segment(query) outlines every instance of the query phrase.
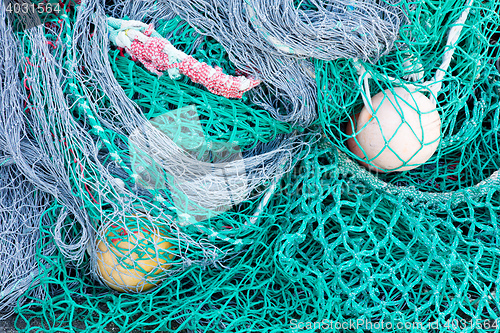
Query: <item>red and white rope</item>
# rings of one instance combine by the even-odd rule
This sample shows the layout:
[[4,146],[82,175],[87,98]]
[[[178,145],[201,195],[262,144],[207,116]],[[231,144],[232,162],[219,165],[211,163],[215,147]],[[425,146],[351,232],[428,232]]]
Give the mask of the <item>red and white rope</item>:
[[[243,93],[260,84],[259,80],[242,76],[231,76],[223,73],[221,68],[218,67],[214,68],[189,56],[174,48],[169,41],[163,38],[155,37],[150,37],[154,30],[151,24],[143,33],[133,30],[129,30],[125,31],[125,35],[132,40],[131,47],[124,47],[134,60],[140,61],[148,70],[160,76],[166,71],[174,67],[178,68],[180,73],[189,77],[193,82],[202,84],[212,93],[229,98],[241,98]],[[172,54],[175,59],[170,59],[169,54]],[[174,62],[180,60],[180,62]]]

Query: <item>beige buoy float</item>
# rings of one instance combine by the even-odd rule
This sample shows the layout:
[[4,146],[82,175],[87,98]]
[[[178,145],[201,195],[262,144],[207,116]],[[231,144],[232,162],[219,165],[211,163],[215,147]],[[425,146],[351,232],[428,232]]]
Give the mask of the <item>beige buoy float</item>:
[[[398,87],[392,91],[386,90],[375,95],[371,100],[372,111],[365,106],[355,119],[356,135],[348,140],[348,148],[357,156],[367,162],[361,162],[364,166],[374,171],[404,171],[414,169],[427,161],[434,153],[439,145],[441,132],[441,122],[439,114],[433,102],[422,93]],[[352,135],[352,127],[349,122],[346,131],[346,135]]]
[[119,233],[110,232],[107,236],[108,242],[99,240],[97,244],[97,261],[99,274],[108,286],[120,292],[140,292],[149,290],[158,285],[161,281],[161,273],[165,270],[170,268],[173,256],[172,251],[172,244],[168,242],[166,237],[157,230],[152,231],[144,228],[140,231],[136,230],[129,232],[123,230]]
[[[437,97],[442,87],[444,75],[446,75],[462,30],[474,0],[467,0],[464,11],[455,22],[450,30],[446,44],[446,50],[442,57],[442,63],[431,80],[419,83],[419,90],[429,92],[429,98],[417,90],[417,86],[399,79],[380,74],[375,76],[390,82],[394,89],[386,89],[371,98],[368,80],[373,77],[372,72],[368,72],[362,62],[353,58],[359,77],[358,83],[364,92],[363,96],[364,109],[352,119],[346,129],[346,133],[349,137],[347,145],[351,152],[360,158],[363,165],[374,171],[404,171],[413,169],[427,162],[437,149],[440,142],[441,132],[441,121],[437,107]],[[414,80],[424,77],[422,72],[417,75],[408,75]],[[412,62],[416,58],[409,54],[408,61]],[[414,68],[423,68],[416,64]]]

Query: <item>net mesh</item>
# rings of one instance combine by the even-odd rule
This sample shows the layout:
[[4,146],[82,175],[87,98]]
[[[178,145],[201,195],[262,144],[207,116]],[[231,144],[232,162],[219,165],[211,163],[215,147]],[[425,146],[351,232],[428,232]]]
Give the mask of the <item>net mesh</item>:
[[[496,30],[498,26],[497,4],[492,2],[476,3],[470,11],[455,46],[453,57],[441,80],[433,81],[442,63],[442,57],[450,47],[446,42],[450,29],[466,8],[455,1],[441,3],[439,10],[444,15],[438,15],[432,3],[424,4],[417,10],[409,12],[410,24],[403,27],[394,51],[383,58],[376,65],[364,64],[365,68],[372,78],[368,82],[368,91],[373,97],[381,93],[383,106],[373,105],[372,121],[356,120],[361,117],[366,118],[367,112],[360,112],[363,105],[363,97],[370,99],[352,60],[342,60],[316,63],[319,103],[325,112],[320,112],[321,123],[333,144],[353,159],[367,163],[370,167],[384,171],[401,171],[401,167],[410,166],[414,169],[401,172],[379,173],[375,177],[388,183],[411,187],[427,192],[449,192],[472,186],[486,179],[499,169],[495,123],[497,117],[495,108],[487,106],[498,103],[497,70],[495,66],[498,54]],[[371,149],[360,137],[365,130],[377,134],[376,149]],[[425,101],[414,93],[407,97],[392,97],[408,93],[404,91],[415,91],[436,101],[435,109],[428,110]],[[434,154],[427,159],[416,159],[418,155],[435,143]],[[390,151],[393,163],[381,168],[381,157]],[[432,123],[424,117],[437,111],[441,121]],[[386,121],[377,117],[378,112],[381,118],[389,114],[397,120]],[[399,146],[397,140],[412,142],[413,145]],[[398,156],[406,146],[412,153]],[[432,89],[436,81],[442,86],[437,92]],[[413,112],[420,115],[413,123],[411,118]],[[430,17],[436,20],[433,24],[426,24]],[[435,128],[440,129],[439,136],[434,135]],[[432,40],[425,36],[433,36]]]
[[[117,1],[105,4],[94,0],[64,3],[60,15],[48,15],[43,26],[13,33],[6,21],[4,7],[0,11],[1,56],[0,143],[0,254],[0,313],[18,312],[16,326],[20,332],[111,331],[114,325],[124,332],[236,332],[339,331],[347,325],[361,331],[483,332],[498,331],[498,229],[500,212],[499,81],[498,55],[499,5],[494,1],[474,2],[447,0],[408,2],[271,1],[267,7],[260,1]],[[126,18],[154,24],[155,30],[180,50],[231,75],[252,74],[263,82],[237,99],[220,97],[185,77],[173,81],[167,74],[159,78],[121,49],[109,45],[106,18]],[[384,102],[394,97],[396,133],[407,125],[417,140],[416,154],[439,141],[429,159],[417,162],[401,157],[372,97],[380,93]],[[360,144],[364,127],[358,125],[363,106],[376,122],[385,149],[393,151],[400,166],[415,167],[401,172],[384,172],[379,160]],[[435,105],[440,121],[438,140],[418,132],[427,111],[414,102],[417,90]],[[451,29],[463,25],[456,43],[448,44]],[[454,51],[449,64],[441,70],[449,49]],[[469,7],[464,23],[455,23]],[[412,126],[409,114],[417,114],[416,126]],[[402,100],[403,90],[413,98]]]

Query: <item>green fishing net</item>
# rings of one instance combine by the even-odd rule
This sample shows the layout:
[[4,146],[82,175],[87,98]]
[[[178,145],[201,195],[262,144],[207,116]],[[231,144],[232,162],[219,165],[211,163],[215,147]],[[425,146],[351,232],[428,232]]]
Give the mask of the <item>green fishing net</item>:
[[495,232],[499,214],[499,183],[491,184],[487,193],[454,204],[450,201],[434,206],[431,211],[425,204],[414,206],[405,196],[389,193],[382,187],[376,188],[353,172],[345,173],[345,155],[326,142],[304,158],[292,187],[284,188],[285,194],[304,198],[288,214],[294,221],[286,226],[277,247],[277,266],[289,279],[311,291],[309,304],[316,304],[315,309],[323,309],[324,313],[312,314],[305,322],[320,322],[324,319],[345,323],[356,322],[360,331],[383,331],[400,332],[409,327],[409,331],[492,332],[499,315],[497,287],[498,279],[498,236]]
[[[314,60],[318,119],[299,139],[294,126],[277,120],[246,94],[240,101],[217,96],[184,78],[177,80],[154,75],[119,49],[109,47],[102,37],[102,13],[87,8],[77,13],[70,4],[67,16],[53,18],[54,34],[46,25],[44,37],[64,47],[47,48],[55,62],[54,75],[43,76],[43,52],[32,36],[21,38],[23,55],[32,63],[23,74],[33,78],[50,78],[27,98],[29,135],[44,143],[40,128],[51,134],[50,144],[62,156],[61,167],[69,177],[69,194],[61,191],[43,217],[54,225],[41,224],[37,250],[39,273],[17,308],[17,328],[22,332],[111,332],[114,325],[124,332],[482,332],[497,331],[500,299],[496,291],[500,278],[498,219],[500,215],[500,136],[500,76],[498,66],[499,5],[493,1],[473,2],[438,91],[428,92],[429,82],[437,73],[447,50],[447,35],[466,7],[464,2],[449,0],[399,3],[409,17],[391,51],[373,64],[354,59]],[[442,126],[436,152],[428,160],[409,171],[384,173],[367,170],[348,146],[347,124],[356,129],[355,116],[372,96],[380,92],[412,85],[430,99],[435,98]],[[227,53],[215,39],[199,34],[179,17],[156,22],[155,29],[175,46],[199,60],[219,66],[228,74],[238,74]],[[52,102],[35,96],[47,96],[55,78],[64,76],[68,83],[59,92],[68,100],[68,113],[55,113]],[[137,286],[122,288],[129,278],[139,280]],[[368,73],[368,89],[360,77]],[[99,148],[94,155],[88,147],[94,145]],[[313,9],[313,0],[302,6]]]
[[[316,61],[316,78],[318,85],[319,117],[326,134],[335,146],[354,160],[363,161],[376,169],[397,170],[405,166],[415,167],[407,171],[374,174],[373,181],[381,180],[390,184],[414,188],[419,191],[444,193],[473,186],[488,178],[499,169],[497,130],[498,110],[487,107],[498,102],[498,71],[495,65],[498,58],[498,4],[494,2],[474,2],[464,24],[455,23],[466,9],[460,1],[426,1],[416,6],[408,8],[409,24],[402,27],[399,40],[396,41],[394,50],[384,57],[376,64],[362,64],[371,77],[367,82],[372,97],[378,94],[384,96],[384,107],[373,106],[373,120],[356,124],[356,116],[363,107],[363,98],[370,99],[357,71],[358,62],[352,60]],[[352,144],[362,152],[356,154],[354,150],[348,148],[350,139],[358,139],[365,130],[378,135],[371,142],[377,149],[369,149],[367,143]],[[414,94],[409,98],[391,96],[401,94],[401,91],[415,91],[437,102],[434,110],[428,110]],[[440,114],[440,136],[433,134],[434,124],[426,123],[424,116],[435,110]],[[417,163],[415,156],[434,143],[437,147],[435,153]],[[452,46],[446,43],[452,27],[463,27],[457,41]],[[389,153],[395,162],[391,168],[380,167],[378,156]],[[445,53],[453,48],[454,52],[448,67],[440,69]],[[393,105],[395,110],[389,120],[377,118],[377,111],[383,116]],[[414,146],[407,145],[397,148],[400,141],[415,142]],[[411,117],[418,114],[417,119],[413,123]],[[421,131],[420,126],[427,126],[428,130]],[[412,154],[402,152],[408,147]],[[435,81],[438,72],[443,76]],[[401,112],[402,107],[412,111]],[[353,127],[358,129],[351,135]]]
[[[225,263],[250,244],[258,241],[256,235],[264,233],[259,221],[267,216],[266,205],[275,188],[268,185],[287,171],[294,151],[301,151],[290,125],[274,120],[270,115],[247,99],[231,100],[214,95],[186,80],[180,81],[154,77],[136,63],[120,54],[122,50],[110,50],[107,62],[113,70],[111,80],[117,79],[115,87],[123,87],[130,99],[119,105],[109,86],[103,83],[104,77],[95,76],[85,58],[94,56],[95,49],[84,53],[85,43],[98,43],[105,40],[85,36],[80,41],[69,36],[78,19],[68,6],[68,13],[46,25],[46,31],[52,28],[58,32],[42,36],[55,43],[64,43],[63,47],[50,49],[36,44],[32,35],[21,36],[28,65],[24,74],[34,81],[45,81],[26,101],[36,115],[26,118],[31,127],[29,132],[41,146],[47,134],[51,135],[50,143],[62,158],[63,168],[69,175],[72,196],[59,198],[50,212],[54,226],[42,226],[38,257],[51,265],[44,266],[36,280],[36,288],[47,288],[51,299],[35,300],[25,307],[43,313],[43,328],[26,326],[25,330],[37,329],[55,332],[68,325],[67,313],[85,323],[89,314],[87,306],[107,294],[106,302],[121,298],[110,292],[110,287],[122,292],[144,292],[168,279],[181,280],[192,271],[214,266],[218,269],[227,269]],[[174,44],[198,45],[196,55],[200,60],[211,61],[231,74],[231,69],[223,49],[213,41],[202,37],[186,24],[175,18],[158,24],[159,30],[173,32],[169,38]],[[67,96],[69,108],[55,113],[50,101],[38,98],[46,95],[45,89],[54,85],[58,75],[64,75],[68,83],[62,86],[61,92]],[[60,251],[46,259],[44,249],[55,243]],[[82,66],[75,72],[72,57],[80,54],[84,58]],[[75,205],[75,211],[84,210],[86,214],[81,221],[68,207],[68,201]],[[130,301],[135,312],[144,295],[132,295]],[[98,308],[112,322],[118,321],[115,313]],[[48,58],[55,67],[46,73],[43,64]],[[80,316],[73,312],[80,306],[85,310]],[[55,318],[55,308],[67,310]],[[99,148],[95,153],[88,153],[94,144]],[[29,289],[26,297],[31,298],[35,296]],[[32,316],[26,321],[37,320],[38,316]],[[102,327],[100,320],[94,327]],[[103,43],[96,47],[109,47]],[[195,293],[194,298],[204,297]]]

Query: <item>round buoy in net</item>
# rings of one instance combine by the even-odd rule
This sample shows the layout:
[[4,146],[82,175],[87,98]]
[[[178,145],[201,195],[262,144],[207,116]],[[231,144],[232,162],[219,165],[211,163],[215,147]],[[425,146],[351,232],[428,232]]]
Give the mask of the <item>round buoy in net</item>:
[[138,292],[150,290],[161,282],[161,276],[162,272],[169,269],[174,256],[172,252],[172,245],[162,233],[154,227],[152,231],[143,227],[141,230],[131,228],[130,232],[120,227],[121,230],[111,230],[108,228],[106,240],[98,240],[97,245],[98,250],[97,257],[98,270],[101,277],[108,286],[120,292]]

